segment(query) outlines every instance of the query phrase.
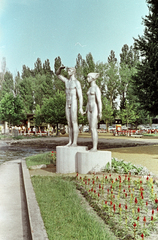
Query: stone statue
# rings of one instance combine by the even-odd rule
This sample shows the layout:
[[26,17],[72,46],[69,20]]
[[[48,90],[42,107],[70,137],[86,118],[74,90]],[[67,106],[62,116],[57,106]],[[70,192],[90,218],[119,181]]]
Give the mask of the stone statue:
[[91,83],[91,87],[89,89],[87,93],[88,97],[88,101],[86,110],[89,124],[89,126],[91,133],[93,145],[93,148],[89,151],[97,151],[98,138],[97,127],[98,120],[102,118],[102,108],[101,93],[99,88],[96,84],[95,80],[98,78],[99,74],[97,73],[89,73],[87,77],[88,82]]
[[68,68],[68,74],[70,78],[68,79],[65,77],[61,75],[61,69],[64,69],[65,67],[66,66],[61,66],[57,71],[56,73],[57,77],[65,83],[66,93],[66,109],[65,107],[67,122],[68,122],[69,136],[69,143],[66,145],[69,146],[76,147],[77,145],[78,131],[79,131],[78,127],[77,116],[77,108],[78,110],[77,103],[77,96],[79,100],[80,109],[79,107],[79,111],[83,116],[83,99],[81,87],[80,83],[76,78],[75,76],[76,70],[75,68]]

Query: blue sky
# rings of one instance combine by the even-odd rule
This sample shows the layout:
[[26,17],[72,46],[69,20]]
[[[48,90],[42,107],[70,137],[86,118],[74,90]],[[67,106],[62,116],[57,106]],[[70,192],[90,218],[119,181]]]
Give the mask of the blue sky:
[[2,58],[6,57],[7,69],[15,75],[17,71],[21,72],[24,64],[32,69],[38,57],[42,60],[42,64],[46,59],[50,59],[51,67],[54,71],[54,59],[60,55],[63,65],[71,67],[75,66],[78,53],[80,53],[84,59],[88,53],[91,52],[95,61],[106,62],[111,50],[115,51],[116,56],[119,61],[119,55],[124,44],[133,45],[133,37],[137,38],[138,36],[143,34],[144,26],[141,18],[148,14],[148,8],[145,0],[0,0],[0,62],[2,62]]

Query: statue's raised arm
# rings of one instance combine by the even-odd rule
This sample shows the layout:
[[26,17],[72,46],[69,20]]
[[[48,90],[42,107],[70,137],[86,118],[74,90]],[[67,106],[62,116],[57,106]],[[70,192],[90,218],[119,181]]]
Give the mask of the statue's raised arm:
[[64,82],[68,81],[67,80],[67,78],[65,78],[65,77],[61,75],[61,70],[66,68],[64,67],[66,66],[61,65],[63,66],[60,66],[56,72],[57,77]]

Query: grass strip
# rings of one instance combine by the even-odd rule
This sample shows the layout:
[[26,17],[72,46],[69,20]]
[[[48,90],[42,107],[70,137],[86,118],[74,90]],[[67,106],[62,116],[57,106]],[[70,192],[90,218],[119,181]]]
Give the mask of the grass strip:
[[43,164],[50,164],[52,160],[51,152],[45,152],[47,153],[43,153],[30,156],[26,158],[26,164],[28,168],[31,166]]
[[74,183],[68,179],[64,179],[60,177],[49,177],[33,176],[32,181],[36,196],[41,212],[42,217],[45,225],[49,240],[68,240],[72,239],[79,240],[94,240],[100,239],[113,240],[117,238],[107,229],[105,223],[101,222],[84,207],[81,203],[81,197],[78,196],[76,192],[76,187]]

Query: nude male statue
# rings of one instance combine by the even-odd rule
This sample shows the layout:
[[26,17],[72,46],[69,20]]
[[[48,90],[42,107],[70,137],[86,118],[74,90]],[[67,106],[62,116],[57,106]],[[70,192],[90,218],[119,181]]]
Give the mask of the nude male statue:
[[97,73],[89,73],[87,77],[88,82],[91,83],[91,87],[89,89],[87,93],[88,97],[88,101],[86,110],[89,124],[90,129],[92,138],[93,146],[93,148],[89,151],[97,151],[98,138],[97,127],[98,119],[101,119],[102,117],[102,109],[101,94],[100,90],[95,81],[98,78],[99,74]]
[[70,78],[68,79],[65,77],[61,75],[61,69],[63,69],[66,67],[62,66],[56,72],[57,77],[65,83],[66,93],[66,106],[65,108],[69,131],[69,143],[66,145],[69,146],[73,147],[77,146],[78,131],[79,131],[78,127],[77,116],[77,96],[79,100],[79,101],[80,109],[79,107],[79,111],[83,116],[83,99],[81,87],[80,82],[76,79],[75,75],[76,69],[74,68],[68,68],[68,74]]

